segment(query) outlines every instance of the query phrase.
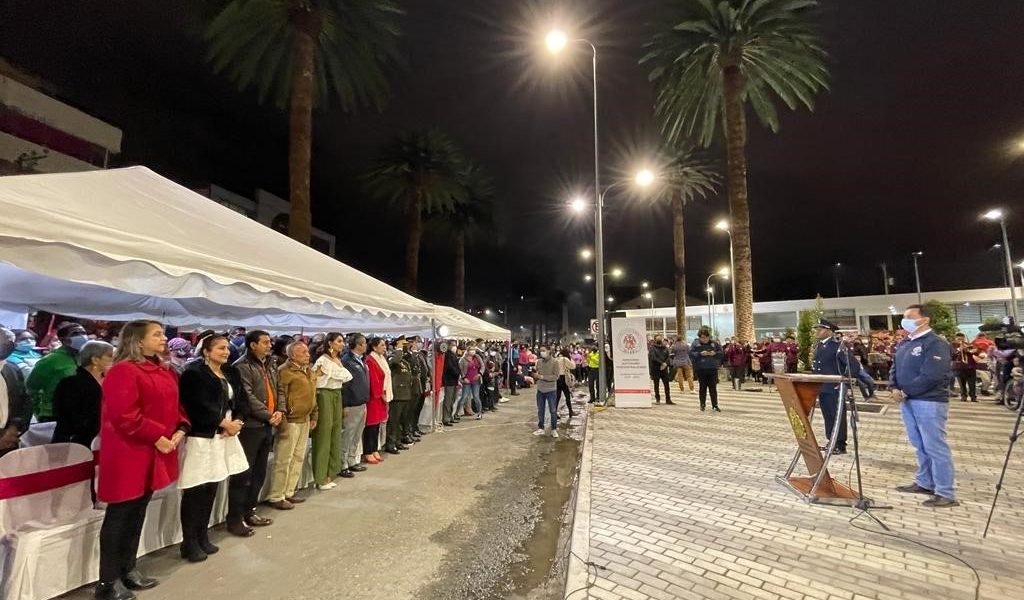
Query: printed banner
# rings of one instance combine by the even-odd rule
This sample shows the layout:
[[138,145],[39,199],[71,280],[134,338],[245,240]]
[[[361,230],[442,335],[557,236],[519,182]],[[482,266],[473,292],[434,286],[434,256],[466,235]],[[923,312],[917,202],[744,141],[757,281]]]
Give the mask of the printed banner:
[[615,404],[617,408],[652,407],[651,377],[649,372],[648,351],[645,320],[642,316],[630,318],[612,318],[612,327],[611,348],[614,368]]

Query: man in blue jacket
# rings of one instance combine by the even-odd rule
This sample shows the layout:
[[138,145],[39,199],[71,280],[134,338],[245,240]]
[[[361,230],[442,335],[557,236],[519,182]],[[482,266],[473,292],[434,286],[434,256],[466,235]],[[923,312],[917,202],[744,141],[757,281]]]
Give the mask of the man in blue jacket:
[[922,504],[928,507],[953,507],[959,505],[954,493],[954,468],[951,451],[946,439],[946,424],[948,417],[948,388],[951,377],[950,344],[930,329],[931,310],[926,306],[912,305],[906,309],[900,326],[910,334],[897,348],[893,367],[890,373],[890,386],[894,399],[901,403],[901,410],[909,441],[916,450],[919,466],[913,483],[896,487],[901,492],[926,494],[932,496]]

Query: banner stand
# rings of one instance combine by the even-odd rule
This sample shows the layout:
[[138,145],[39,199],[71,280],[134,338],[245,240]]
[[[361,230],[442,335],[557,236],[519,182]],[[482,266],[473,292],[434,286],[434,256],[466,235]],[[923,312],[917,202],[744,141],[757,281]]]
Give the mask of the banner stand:
[[624,318],[616,317],[611,320],[611,346],[613,362],[615,389],[615,407],[620,408],[650,408],[652,404],[652,395],[646,334],[646,323],[644,317],[634,317]]

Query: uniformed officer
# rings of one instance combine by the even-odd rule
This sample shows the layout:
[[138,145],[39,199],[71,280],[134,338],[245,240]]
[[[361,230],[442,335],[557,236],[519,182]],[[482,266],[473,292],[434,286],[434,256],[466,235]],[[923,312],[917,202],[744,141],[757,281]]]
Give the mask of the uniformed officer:
[[[843,343],[836,335],[838,328],[835,324],[825,319],[819,319],[816,328],[818,342],[815,347],[812,367],[814,373],[830,375],[847,375],[849,361],[848,353]],[[837,411],[841,412],[840,428],[833,454],[846,454],[847,420],[844,406],[840,400],[838,384],[823,384],[819,392],[818,400],[824,421],[827,439],[831,439]]]

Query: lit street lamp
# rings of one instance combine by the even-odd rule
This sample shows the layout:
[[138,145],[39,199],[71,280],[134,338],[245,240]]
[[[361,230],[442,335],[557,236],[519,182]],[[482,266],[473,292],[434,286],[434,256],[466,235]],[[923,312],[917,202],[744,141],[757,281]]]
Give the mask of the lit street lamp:
[[585,248],[580,250],[580,257],[585,260],[589,260],[592,256],[592,252],[589,248]]
[[586,282],[590,282],[593,280],[593,276],[589,274],[586,274],[584,277],[584,281]]
[[715,302],[714,289],[711,283],[711,279],[717,276],[725,279],[729,278],[730,271],[728,267],[722,267],[716,272],[709,275],[706,281],[706,288],[709,312],[709,321],[713,334],[716,330],[716,324],[714,318],[714,308]]
[[999,270],[1002,274],[1003,283],[1004,287],[1010,286],[1007,280],[1007,273],[1003,267],[1002,244],[996,243],[991,246],[989,250],[996,253],[999,266]]
[[[729,238],[730,262],[730,272],[735,274],[734,249],[734,243],[729,222],[725,219],[721,219],[715,226],[715,229],[726,232]],[[735,295],[735,276],[731,280],[731,299],[733,303],[734,335],[737,328],[736,317],[737,313],[735,309],[736,296]]]
[[919,271],[918,259],[923,255],[923,251],[912,252],[914,267],[916,287],[918,304],[922,304],[922,298],[920,278]]
[[1005,256],[1007,275],[1008,273],[1010,296],[1010,313],[1016,323],[1018,321],[1018,317],[1015,278],[1013,271],[1013,266],[1008,238],[1006,225],[1005,212],[1001,209],[992,209],[983,214],[982,218],[993,221],[998,221],[1000,225],[1003,239],[1002,245]]
[[641,282],[641,287],[642,289],[646,289],[649,287],[649,283],[645,281],[643,282]]
[[841,297],[840,291],[839,280],[839,272],[842,266],[838,261],[834,266],[834,278],[836,293],[837,298]]
[[583,212],[587,208],[587,203],[584,199],[579,197],[575,197],[570,201],[569,205],[570,209],[574,212],[579,213]]

